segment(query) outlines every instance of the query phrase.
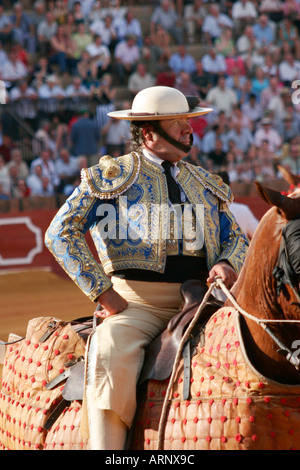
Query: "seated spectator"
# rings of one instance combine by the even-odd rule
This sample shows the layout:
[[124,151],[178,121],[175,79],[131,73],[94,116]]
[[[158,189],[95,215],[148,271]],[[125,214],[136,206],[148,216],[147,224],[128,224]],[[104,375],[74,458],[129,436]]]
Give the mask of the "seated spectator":
[[82,9],[81,2],[77,0],[77,1],[74,2],[70,10],[74,18],[74,23],[75,27],[80,23],[85,21],[84,13],[83,13]]
[[225,29],[222,29],[220,37],[215,39],[215,48],[217,53],[223,55],[224,58],[229,57],[233,57],[236,55],[235,42],[233,39],[233,34],[232,29],[228,28],[223,28]]
[[249,117],[245,115],[242,111],[240,102],[238,102],[233,108],[232,113],[230,117],[233,124],[237,123],[235,122],[240,122],[242,126],[242,127],[246,128],[251,132],[253,132],[254,128],[253,127],[253,123]]
[[242,112],[252,123],[252,127],[254,130],[256,126],[258,122],[259,122],[263,115],[263,110],[260,104],[257,102],[256,95],[252,93],[249,97],[249,100],[244,102],[241,106]]
[[204,99],[206,96],[209,89],[212,85],[212,83],[210,79],[210,74],[207,72],[203,70],[202,60],[197,60],[196,63],[196,71],[191,74],[191,79],[192,83],[196,86],[200,98]]
[[253,33],[255,37],[258,41],[260,45],[260,47],[264,48],[265,52],[268,52],[268,48],[270,51],[270,47],[274,45],[275,37],[274,29],[271,25],[267,15],[265,14],[261,14],[258,19],[258,21],[253,27]]
[[86,49],[88,45],[92,42],[93,38],[92,34],[88,31],[84,22],[80,22],[76,27],[76,31],[72,34],[70,39],[73,44],[73,50],[74,58],[78,61],[82,58],[82,54]]
[[90,25],[98,21],[100,21],[104,20],[107,15],[109,15],[109,14],[106,8],[103,8],[103,3],[99,0],[97,0],[91,4],[90,12],[87,15],[87,21]]
[[118,78],[121,85],[125,85],[125,79],[129,77],[136,69],[137,64],[140,59],[140,52],[138,47],[134,36],[128,36],[125,40],[118,43],[115,49],[114,55],[115,59],[116,74]]
[[56,171],[60,180],[60,183],[57,189],[57,193],[63,193],[64,189],[67,184],[71,184],[77,179],[79,175],[79,171],[77,157],[71,156],[68,149],[65,148],[60,150],[59,157],[54,161],[55,165]]
[[92,43],[87,46],[86,50],[89,54],[91,59],[94,63],[97,70],[97,78],[101,78],[104,73],[110,73],[111,69],[111,55],[109,50],[107,46],[102,43],[102,39],[100,35],[95,35]]
[[164,30],[160,24],[156,24],[154,28],[154,32],[149,36],[144,37],[144,43],[141,49],[141,54],[143,54],[145,48],[148,44],[149,53],[150,52],[153,58],[157,62],[155,70],[159,70],[168,62],[171,55],[171,38],[169,34]]
[[54,189],[48,177],[43,176],[43,170],[41,165],[36,165],[32,173],[27,177],[26,182],[28,187],[30,191],[31,196],[42,196],[46,197],[49,196],[53,196],[55,193]]
[[204,38],[209,45],[214,44],[215,40],[221,36],[222,29],[226,27],[233,28],[234,24],[231,18],[226,14],[220,12],[220,8],[218,4],[211,4],[209,7],[209,11],[205,18],[203,22],[202,31],[202,35],[204,32]]
[[55,20],[58,24],[65,24],[67,21],[68,12],[69,12],[68,8],[66,4],[63,0],[55,0],[55,4],[53,10],[52,10]]
[[185,96],[189,96],[190,95],[199,97],[199,94],[196,86],[191,82],[190,76],[191,75],[186,72],[182,72],[178,74],[174,87],[175,88],[182,92]]
[[13,87],[10,92],[10,101],[14,104],[13,108],[18,117],[24,120],[36,131],[37,108],[36,104],[37,96],[37,91],[33,87],[29,86],[27,80],[25,79],[19,82],[17,86]]
[[12,40],[12,22],[9,16],[5,13],[4,12],[4,7],[2,3],[0,5],[0,43],[1,41],[2,45],[6,45],[9,44]]
[[3,155],[1,153],[0,155],[0,183],[2,190],[2,192],[8,195],[10,194],[10,182],[9,169],[6,164],[6,162]]
[[150,87],[155,85],[155,77],[149,73],[148,73],[144,64],[142,63],[138,63],[136,69],[136,71],[131,74],[128,79],[128,89],[131,93],[133,97],[140,91],[145,88]]
[[51,38],[50,43],[52,54],[51,52],[50,59],[50,64],[54,64],[58,65],[60,74],[68,73],[71,75],[75,74],[77,70],[77,61],[75,57],[75,49],[73,44],[69,36],[65,33],[65,29],[63,25],[59,25],[56,34]]
[[242,75],[238,66],[234,66],[232,70],[232,71],[231,75],[226,78],[226,86],[227,88],[231,88],[236,94],[238,101],[240,101],[242,94],[243,87],[245,86],[246,80],[246,76]]
[[277,23],[278,22],[282,20],[283,16],[283,5],[282,1],[278,0],[262,0],[258,8],[259,12],[262,13],[266,14],[270,20]]
[[202,58],[201,60],[203,68],[203,71],[209,74],[213,85],[217,85],[216,84],[220,75],[226,73],[227,68],[226,63],[224,58],[221,54],[217,54],[216,49],[212,47]]
[[29,174],[29,170],[27,165],[23,158],[22,151],[18,148],[13,148],[11,151],[11,158],[7,165],[8,172],[13,166],[16,170],[16,178],[21,178],[26,179]]
[[278,66],[276,62],[275,64],[275,59],[274,59],[272,54],[266,54],[264,57],[264,62],[262,66],[261,67],[266,77],[269,77],[269,79],[272,77],[277,77],[278,75]]
[[27,185],[26,183],[26,179],[22,178],[18,178],[15,185],[14,183],[12,186],[12,194],[11,192],[12,198],[14,198],[23,199],[29,197],[31,193],[30,194],[30,189]]
[[[295,48],[296,52],[296,57],[299,57],[299,33],[297,28],[293,21],[292,21],[290,17],[286,16],[285,16],[281,22],[280,22],[278,30],[278,35],[279,39],[278,43],[281,47],[285,43],[287,43],[290,47],[291,48]],[[300,7],[300,4],[297,5]]]
[[296,22],[299,20],[300,16],[300,5],[297,0],[285,0],[283,4],[283,11],[284,17],[288,17],[293,18]]
[[17,52],[13,47],[8,54],[8,61],[4,65],[3,69],[0,72],[0,78],[7,83],[6,84],[7,89],[11,89],[20,80],[26,78],[29,74],[29,69],[24,64],[24,63],[17,59]]
[[183,28],[178,14],[175,9],[173,2],[169,0],[162,0],[160,5],[156,6],[151,17],[150,22],[150,27],[151,35],[154,35],[155,31],[155,26],[158,24],[175,40],[176,44],[183,44]]
[[279,89],[279,93],[271,98],[268,104],[267,105],[267,109],[273,113],[275,121],[276,120],[281,120],[284,116],[286,113],[287,108],[290,106],[291,102],[291,92],[289,87],[283,87]]
[[207,155],[211,152],[215,151],[216,147],[216,142],[218,139],[222,141],[223,145],[222,150],[226,152],[228,151],[228,143],[227,132],[223,132],[219,124],[214,124],[211,129],[206,132],[203,138],[202,143],[202,149],[203,153]]
[[47,10],[45,20],[38,24],[37,29],[37,49],[40,55],[47,56],[50,51],[50,42],[53,36],[56,34],[58,25],[55,20],[53,13]]
[[278,151],[282,143],[282,140],[279,134],[272,126],[272,120],[269,118],[264,118],[261,122],[261,127],[255,132],[254,137],[254,142],[257,147],[260,147],[263,140],[267,140],[269,144],[268,147],[270,151],[274,152]]
[[49,63],[49,59],[45,56],[39,56],[37,62],[34,67],[31,76],[31,82],[33,86],[37,89],[44,83],[46,83],[46,78],[51,75],[53,75],[53,69],[50,65]]
[[183,14],[184,22],[189,43],[194,43],[196,35],[201,36],[203,21],[206,15],[206,9],[204,5],[202,0],[195,0],[191,3],[188,3],[185,5]]
[[29,54],[33,55],[36,50],[36,41],[35,30],[30,17],[23,10],[22,3],[16,2],[13,6],[13,12],[11,16],[12,28],[13,40],[20,43],[24,47],[25,47]]
[[43,149],[41,152],[40,157],[35,158],[32,162],[30,168],[30,172],[31,174],[35,172],[35,167],[39,164],[42,168],[42,176],[47,177],[54,188],[56,190],[60,183],[60,181],[54,162],[52,158],[52,153],[50,149]]
[[235,156],[232,152],[227,152],[226,157],[226,164],[223,169],[222,167],[221,170],[222,171],[227,171],[230,179],[230,182],[235,182],[238,180],[237,163]]
[[232,18],[234,22],[236,31],[237,30],[239,34],[243,28],[248,24],[252,24],[257,17],[256,4],[251,1],[243,0],[239,0],[233,3],[232,10]]
[[66,121],[73,116],[72,115],[76,113],[80,108],[89,106],[90,102],[91,93],[89,89],[82,83],[82,79],[76,75],[71,82],[65,89],[65,98],[66,96],[65,105],[65,110],[67,113]]
[[125,153],[126,144],[126,140],[130,140],[130,133],[128,121],[116,119],[111,118],[106,125],[102,130],[102,134],[104,138],[106,149],[106,153],[114,157],[122,155]]
[[175,83],[176,79],[176,75],[174,71],[168,66],[170,65],[165,65],[160,72],[158,72],[156,81],[156,85],[173,87]]
[[72,12],[68,12],[67,16],[66,21],[63,26],[64,26],[64,28],[66,36],[70,38],[72,35],[76,33],[78,24],[77,24],[73,13]]
[[190,74],[196,71],[196,62],[193,56],[192,55],[187,53],[185,45],[180,45],[178,46],[177,50],[178,51],[171,54],[168,64],[174,71],[177,74],[182,71],[187,73]]
[[280,92],[279,79],[275,76],[273,76],[269,78],[269,84],[267,87],[262,90],[261,95],[260,103],[263,109],[267,108],[268,105],[272,98],[275,97],[279,96]]
[[90,26],[91,31],[95,34],[100,34],[102,39],[102,43],[108,47],[112,55],[118,41],[117,29],[114,25],[112,16],[111,15],[107,15],[102,22],[102,23],[101,27],[97,26],[96,27],[96,23],[92,23]]
[[77,74],[81,79],[84,86],[92,93],[94,89],[97,89],[99,85],[98,72],[98,67],[96,62],[91,57],[88,51],[83,51],[80,59],[77,64]]
[[[256,149],[256,148],[257,147],[253,146],[256,150],[255,151],[256,158],[262,162],[263,161],[267,161],[271,163],[271,164],[275,164],[278,160],[278,158],[277,154],[271,151],[270,152],[268,140],[263,140],[260,147]],[[249,155],[249,150],[248,152],[248,158],[250,161],[251,153],[250,151],[250,157]],[[252,160],[254,161],[254,157]]]
[[135,18],[133,13],[130,9],[124,16],[124,17],[119,20],[116,27],[118,41],[122,41],[129,35],[135,36],[137,45],[140,47],[142,46],[143,38],[143,34],[140,21],[136,18]]
[[261,94],[264,89],[268,88],[269,84],[269,78],[265,76],[265,75],[261,67],[257,67],[255,71],[255,75],[252,80],[252,87],[251,92],[255,94],[257,99],[257,102],[260,103]]
[[250,147],[253,141],[252,133],[251,133],[249,129],[243,126],[241,121],[237,120],[233,122],[233,128],[228,132],[227,136],[230,141],[234,141],[236,145],[236,147],[240,150],[245,154],[246,154]]
[[283,118],[283,119],[279,121],[276,127],[277,130],[281,138],[283,143],[289,142],[291,141],[299,135],[299,130],[297,121],[293,119],[293,115],[291,114],[286,114]]
[[300,175],[300,158],[299,147],[298,143],[292,143],[289,147],[289,149],[288,156],[284,158],[281,162],[281,164],[285,167],[292,173],[296,175]]
[[0,146],[0,154],[4,157],[5,163],[8,163],[11,159],[11,155],[12,149],[16,148],[16,146],[13,142],[11,135],[7,133],[3,132],[2,138],[2,142]]
[[34,29],[34,33],[36,38],[36,45],[37,43],[37,33],[38,25],[46,19],[46,2],[43,0],[36,0],[33,5],[33,11],[32,11],[30,16],[31,18],[31,22]]
[[237,51],[241,58],[244,62],[249,72],[251,72],[255,66],[262,66],[264,62],[264,52],[258,39],[255,37],[254,33],[253,26],[249,25],[245,27],[244,32],[237,38],[236,45]]
[[193,145],[190,151],[188,156],[184,158],[184,161],[186,161],[191,164],[199,166],[199,165],[203,166],[202,155],[198,146],[194,145]]
[[126,14],[128,10],[127,6],[122,5],[122,0],[114,0],[110,2],[109,6],[106,10],[105,15],[110,14],[113,18],[113,20],[116,25],[118,24],[118,21],[125,17]]
[[287,54],[286,52],[284,59],[279,65],[279,79],[283,82],[284,86],[291,86],[292,82],[295,80],[300,79],[300,61],[295,59],[292,53],[288,52]]
[[41,151],[45,148],[45,149],[54,150],[52,144],[52,140],[50,136],[51,122],[52,121],[48,120],[45,119],[40,121],[38,128],[36,132],[32,141],[32,145],[33,147],[32,149],[34,157],[36,157],[40,155]]
[[59,113],[61,100],[63,100],[65,96],[65,91],[60,85],[58,79],[55,75],[51,75],[46,78],[46,83],[41,85],[38,89],[38,93],[39,101],[38,103],[40,116],[47,119],[51,119],[55,114]]
[[223,166],[226,164],[226,153],[223,149],[223,143],[221,139],[217,138],[215,142],[215,148],[208,153],[207,157],[211,162],[213,171],[214,170],[218,170]]
[[229,88],[226,88],[226,80],[224,76],[220,76],[218,80],[217,86],[211,88],[208,93],[206,99],[208,104],[212,105],[214,107],[219,111],[224,111],[227,115],[231,112],[233,107],[237,102],[237,96],[234,91]]

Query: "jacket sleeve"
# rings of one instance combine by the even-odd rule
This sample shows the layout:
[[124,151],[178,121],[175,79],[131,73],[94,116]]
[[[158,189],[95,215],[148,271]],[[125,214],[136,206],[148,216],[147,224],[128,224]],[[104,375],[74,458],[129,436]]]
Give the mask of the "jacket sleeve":
[[226,208],[219,212],[220,226],[220,246],[221,250],[218,262],[224,260],[228,261],[235,270],[238,275],[245,260],[249,243],[247,238],[240,227],[237,223],[233,215],[228,208]]
[[85,239],[85,234],[96,222],[96,211],[99,204],[99,199],[93,197],[85,190],[85,186],[81,184],[68,199],[55,216],[45,234],[45,243],[47,247],[61,266],[82,291],[89,297],[91,301],[96,301],[99,295],[111,287],[112,283],[105,273],[100,262],[97,262],[93,256]]

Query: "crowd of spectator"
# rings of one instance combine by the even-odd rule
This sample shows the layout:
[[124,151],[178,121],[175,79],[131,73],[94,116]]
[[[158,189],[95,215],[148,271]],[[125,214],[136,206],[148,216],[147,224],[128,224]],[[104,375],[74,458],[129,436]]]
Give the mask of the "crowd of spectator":
[[[138,91],[154,84],[175,87],[187,95],[197,95],[204,106],[211,106],[214,112],[191,121],[194,131],[194,145],[187,159],[213,172],[227,171],[231,182],[265,181],[278,178],[277,166],[279,162],[295,173],[300,174],[300,93],[296,93],[300,83],[300,0],[224,0],[214,3],[204,0],[149,0],[150,16],[142,21],[134,13],[131,1],[119,0],[37,0],[32,4],[27,0],[25,9],[21,1],[0,0],[0,78],[5,84],[7,105],[33,132],[31,159],[22,157],[22,149],[14,140],[2,119],[0,131],[0,199],[13,197],[69,195],[79,182],[81,168],[97,163],[100,154],[120,155],[127,151],[129,122],[107,118],[107,112],[122,107],[127,108]],[[118,89],[126,89],[125,100],[118,98]]]

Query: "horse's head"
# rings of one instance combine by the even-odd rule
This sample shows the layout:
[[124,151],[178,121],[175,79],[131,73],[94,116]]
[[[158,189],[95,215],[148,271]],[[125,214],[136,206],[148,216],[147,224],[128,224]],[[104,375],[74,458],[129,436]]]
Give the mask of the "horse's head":
[[[300,193],[298,189],[287,195],[256,183],[257,189],[261,198],[272,207],[262,218],[251,242],[246,261],[238,280],[232,291],[241,307],[253,316],[262,320],[280,320],[280,323],[266,323],[275,335],[279,338],[290,348],[295,340],[300,340],[300,324],[282,322],[282,320],[300,320]],[[262,329],[249,320],[245,330],[252,353],[252,358],[255,363],[263,365],[264,359],[268,365],[261,371],[270,376],[267,372],[276,364],[277,372],[274,378],[278,379],[283,377],[287,380],[298,381],[300,384],[300,372],[299,377],[285,376],[286,366],[284,362],[279,367],[278,358],[278,346]],[[288,367],[289,374],[293,374]]]

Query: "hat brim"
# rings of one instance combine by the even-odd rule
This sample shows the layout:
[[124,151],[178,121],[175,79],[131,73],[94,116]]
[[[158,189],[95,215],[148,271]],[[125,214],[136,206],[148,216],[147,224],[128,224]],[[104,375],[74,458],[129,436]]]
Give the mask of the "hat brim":
[[124,110],[118,111],[113,111],[108,113],[108,116],[117,119],[122,119],[132,121],[143,121],[160,120],[164,120],[176,118],[189,118],[198,116],[206,114],[212,112],[213,110],[212,108],[196,107],[192,110],[185,113],[158,114],[141,114],[133,113],[131,109]]

